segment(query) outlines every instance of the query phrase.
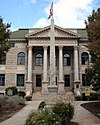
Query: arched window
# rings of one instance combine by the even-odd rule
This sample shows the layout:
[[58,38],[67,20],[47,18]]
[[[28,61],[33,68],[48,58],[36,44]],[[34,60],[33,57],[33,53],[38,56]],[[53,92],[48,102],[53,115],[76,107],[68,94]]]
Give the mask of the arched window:
[[0,59],[0,65],[5,65],[6,63],[6,54],[4,54]]
[[42,54],[38,54],[35,56],[36,66],[42,66],[43,62],[43,58]]
[[63,58],[63,62],[64,66],[70,66],[71,64],[71,58],[69,54],[64,54]]
[[25,53],[24,52],[20,52],[19,54],[18,52],[17,60],[17,64],[20,65],[25,65]]
[[81,55],[81,64],[84,65],[88,65],[89,63],[89,54],[87,52],[83,52]]

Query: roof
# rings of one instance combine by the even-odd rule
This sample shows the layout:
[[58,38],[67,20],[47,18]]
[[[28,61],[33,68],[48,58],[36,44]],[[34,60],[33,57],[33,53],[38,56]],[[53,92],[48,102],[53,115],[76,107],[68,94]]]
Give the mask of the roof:
[[28,32],[29,34],[29,29],[19,29],[19,30],[12,32],[10,36],[10,39],[25,39],[25,36]]
[[78,33],[81,39],[87,39],[88,38],[87,33],[85,29],[77,29],[77,33]]
[[[28,29],[24,28],[26,29],[19,29],[11,33],[10,38],[11,39],[25,39],[25,37],[28,33],[29,35],[29,30],[33,30],[33,31],[37,32],[43,29],[41,28],[26,28]],[[81,39],[87,39],[88,38],[86,30],[84,29],[74,29],[78,31],[77,32],[78,34],[76,35],[80,36]],[[72,29],[69,28],[65,28],[70,31]]]

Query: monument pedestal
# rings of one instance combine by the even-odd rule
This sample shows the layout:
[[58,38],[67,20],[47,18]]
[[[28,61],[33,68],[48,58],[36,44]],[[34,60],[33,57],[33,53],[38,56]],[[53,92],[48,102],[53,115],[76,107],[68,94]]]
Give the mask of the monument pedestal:
[[48,95],[48,99],[46,101],[47,104],[50,105],[55,104],[57,99],[58,88],[57,85],[49,85],[48,88],[48,93],[49,91]]
[[74,81],[74,92],[75,94],[78,90],[80,93],[80,81],[78,80],[79,81]]

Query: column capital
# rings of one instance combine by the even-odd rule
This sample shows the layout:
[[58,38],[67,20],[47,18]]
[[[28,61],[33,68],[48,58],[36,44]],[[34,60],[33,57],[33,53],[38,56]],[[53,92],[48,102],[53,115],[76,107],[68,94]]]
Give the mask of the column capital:
[[32,48],[32,46],[27,46],[27,47],[30,51]]
[[48,46],[43,46],[44,50],[47,50]]
[[61,49],[64,47],[61,45],[59,45],[58,48]]

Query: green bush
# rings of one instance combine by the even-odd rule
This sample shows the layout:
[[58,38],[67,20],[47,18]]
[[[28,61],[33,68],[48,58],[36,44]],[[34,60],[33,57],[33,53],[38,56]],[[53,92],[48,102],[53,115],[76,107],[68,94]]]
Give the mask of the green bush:
[[18,93],[17,94],[22,97],[25,98],[23,97],[27,94],[23,91],[18,91]]
[[81,101],[82,100],[82,96],[75,96],[75,100],[77,101]]
[[58,103],[57,105],[56,103],[52,109],[53,112],[58,115],[61,119],[61,125],[70,125],[70,122],[74,115],[74,107],[69,103]]
[[17,89],[15,86],[11,86],[13,87],[9,87],[5,89],[6,96],[7,94],[9,96],[9,92],[11,89],[11,93],[10,94],[13,95],[17,95],[18,90]]
[[[39,110],[36,112],[32,112],[28,117],[26,121],[26,125],[70,125],[70,121],[73,117],[74,113],[74,108],[69,102],[68,104],[64,103],[58,103],[56,104],[52,107],[48,107],[42,109],[44,110]],[[40,108],[42,104],[44,107],[44,102],[42,102],[41,104],[40,102]]]
[[26,121],[26,125],[61,125],[60,122],[61,124],[60,120],[61,120],[59,116],[58,116],[52,112],[50,112],[47,110],[41,110],[41,112],[33,112],[31,113]]
[[32,101],[32,96],[30,95],[28,96],[26,96],[26,101]]

